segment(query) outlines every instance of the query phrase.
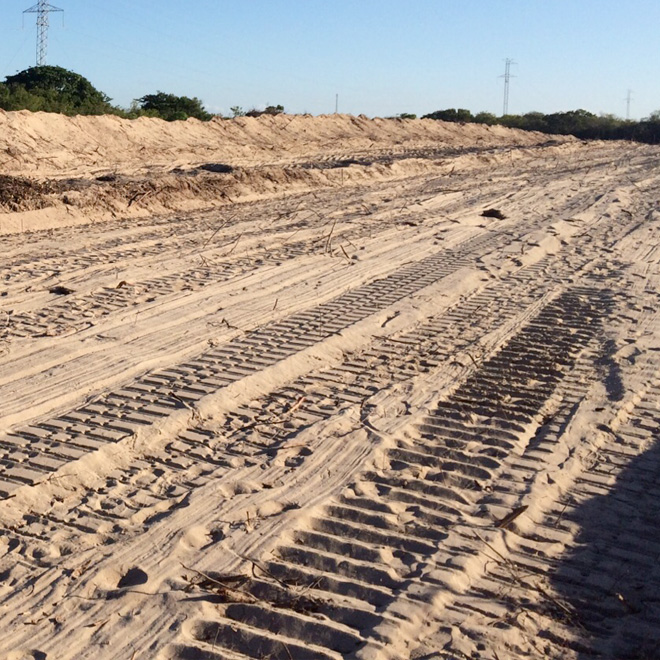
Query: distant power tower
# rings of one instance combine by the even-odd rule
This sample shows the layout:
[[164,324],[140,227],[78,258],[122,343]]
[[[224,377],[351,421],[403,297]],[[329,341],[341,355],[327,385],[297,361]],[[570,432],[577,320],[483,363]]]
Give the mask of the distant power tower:
[[509,97],[510,77],[515,77],[510,74],[511,65],[516,63],[511,59],[507,58],[505,61],[505,72],[503,76],[499,76],[504,78],[504,90],[503,111],[503,115],[508,115]]
[[49,13],[54,12],[63,12],[63,10],[53,6],[44,0],[39,0],[39,2],[22,13],[37,13],[37,34],[36,63],[38,67],[46,64],[47,49],[48,41]]
[[632,99],[632,90],[628,89],[627,91],[627,95],[625,100],[626,102],[626,120],[630,120],[630,106]]

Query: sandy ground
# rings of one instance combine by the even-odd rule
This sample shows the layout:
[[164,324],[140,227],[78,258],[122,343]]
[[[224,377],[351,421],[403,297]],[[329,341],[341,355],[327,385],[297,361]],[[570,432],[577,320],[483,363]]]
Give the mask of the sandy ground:
[[0,657],[13,659],[354,659],[660,658],[660,496],[659,423],[660,148],[625,143],[590,143],[477,127],[343,117],[303,117],[169,125],[154,120],[74,119],[14,113],[0,115],[4,127],[2,272],[0,290]]

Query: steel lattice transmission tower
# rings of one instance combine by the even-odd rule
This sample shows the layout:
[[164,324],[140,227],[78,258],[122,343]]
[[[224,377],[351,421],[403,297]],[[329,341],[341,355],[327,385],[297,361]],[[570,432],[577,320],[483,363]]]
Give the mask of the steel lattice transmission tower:
[[630,120],[630,107],[632,99],[632,90],[628,88],[627,92],[627,96],[625,100],[626,102],[626,120]]
[[49,13],[54,12],[63,12],[63,10],[54,6],[49,4],[46,0],[39,0],[39,2],[22,13],[37,13],[37,37],[36,60],[37,66],[41,66],[46,64],[47,49],[48,41]]
[[511,65],[516,63],[511,59],[507,58],[505,61],[505,71],[504,75],[499,77],[504,78],[504,89],[503,112],[503,116],[508,114],[509,98],[509,94],[510,78],[513,77],[510,72]]

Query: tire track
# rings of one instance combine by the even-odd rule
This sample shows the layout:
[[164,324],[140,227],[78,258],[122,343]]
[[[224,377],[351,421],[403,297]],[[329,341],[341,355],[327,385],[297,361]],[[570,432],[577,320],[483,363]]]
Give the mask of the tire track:
[[[566,462],[564,482],[552,496],[536,502],[533,489],[520,486],[506,494],[514,507],[525,494],[532,513],[530,523],[508,530],[505,544],[499,544],[502,554],[489,564],[483,576],[445,611],[442,634],[435,637],[447,641],[446,651],[450,655],[458,635],[451,635],[448,627],[455,626],[471,641],[462,647],[467,652],[479,644],[514,658],[622,658],[655,657],[660,649],[659,614],[656,598],[658,542],[658,480],[659,468],[657,435],[660,424],[660,414],[657,404],[660,387],[653,359],[648,353],[637,367],[642,373],[642,390],[619,401],[607,423],[593,424],[593,432],[581,441],[590,447],[571,461],[570,452]],[[568,397],[558,415],[535,437],[524,454],[521,468],[533,474],[564,446],[570,446],[571,423],[585,394],[583,383],[576,383],[573,395]],[[598,365],[598,348],[591,355],[591,365]]]
[[[521,271],[509,279],[475,295],[456,309],[424,323],[412,331],[392,337],[376,337],[368,349],[347,354],[339,366],[302,376],[292,383],[271,392],[257,403],[239,408],[226,414],[221,425],[196,423],[164,446],[159,454],[145,456],[137,471],[129,470],[119,479],[124,485],[115,484],[114,504],[105,501],[103,512],[86,512],[88,521],[97,516],[98,520],[92,531],[104,529],[108,520],[129,520],[140,510],[153,508],[156,503],[173,503],[189,489],[199,487],[222,472],[266,460],[271,464],[283,453],[285,464],[293,470],[307,454],[305,449],[292,453],[286,442],[308,427],[339,414],[351,406],[359,405],[366,415],[370,409],[369,400],[386,386],[430,373],[451,359],[452,355],[473,345],[468,333],[471,326],[488,322],[492,332],[542,299],[555,286],[549,279],[539,284],[540,276],[550,264],[545,261]],[[154,498],[133,487],[133,478],[149,463],[149,473],[157,473],[159,482],[172,483],[176,474],[184,475],[183,480],[176,479],[181,488],[166,491]],[[143,385],[134,385],[123,389],[119,396],[135,398],[144,394]],[[228,361],[233,353],[223,350],[222,354]]]
[[[322,254],[326,251],[327,236],[315,239],[295,242],[279,247],[253,252],[248,256],[235,258],[231,260],[215,261],[212,253],[208,253],[203,260],[207,265],[138,282],[111,287],[107,286],[85,295],[67,296],[65,301],[52,304],[35,312],[23,312],[10,314],[0,335],[0,340],[29,339],[44,336],[54,336],[77,331],[95,325],[98,319],[120,311],[155,302],[164,297],[179,292],[192,292],[213,284],[224,282],[267,265],[278,265],[285,261],[307,255]],[[349,241],[356,240],[366,232],[359,230],[337,232],[336,239]]]
[[[62,530],[68,530],[69,542],[57,542],[63,555],[68,545],[95,546],[101,538],[106,544],[131,533],[142,533],[145,528],[178,508],[190,492],[222,474],[241,466],[282,460],[288,470],[296,469],[307,457],[304,449],[291,453],[286,440],[312,424],[336,415],[345,407],[361,405],[365,414],[369,413],[368,399],[387,382],[397,382],[431,372],[446,361],[450,354],[470,345],[470,327],[488,324],[492,332],[541,299],[569,273],[574,273],[590,261],[585,255],[557,263],[556,257],[549,257],[490,286],[449,312],[397,337],[377,339],[373,347],[355,354],[349,354],[339,367],[306,376],[266,397],[261,405],[229,414],[220,428],[195,425],[164,446],[161,455],[147,455],[122,472],[115,472],[108,478],[107,487],[92,495],[86,494],[73,511],[69,500],[66,508],[56,507],[46,516],[26,515],[21,526],[8,528],[3,535],[15,552],[38,564],[32,568],[30,582],[48,573],[49,562],[37,570],[49,541],[62,537]],[[86,431],[83,436],[87,445],[78,449],[79,454],[103,445],[103,437]],[[272,432],[274,418],[284,420],[284,424]],[[554,280],[543,276],[553,272]],[[225,362],[232,356],[223,352]],[[143,393],[139,389],[130,396]]]
[[[101,319],[114,313],[157,302],[161,298],[179,292],[197,291],[208,285],[223,282],[268,264],[276,264],[305,255],[326,253],[328,249],[328,236],[321,236],[315,239],[293,242],[276,248],[260,250],[245,257],[236,257],[230,260],[214,261],[217,250],[205,252],[201,266],[134,283],[103,287],[87,294],[73,295],[35,311],[14,312],[5,310],[5,322],[0,331],[0,341],[22,340],[73,333],[93,326]],[[372,239],[374,230],[369,224],[338,230],[333,238],[351,243],[369,235]],[[568,218],[573,211],[584,208],[591,191],[583,190],[574,195],[564,204],[563,213]],[[278,229],[268,233],[275,236],[310,228],[309,218],[289,224],[284,230]],[[160,241],[145,253],[141,247],[134,248],[134,255],[162,256],[164,242]],[[527,220],[525,226],[528,233],[543,226],[544,218],[537,214],[533,221]],[[244,236],[262,236],[263,230],[246,231],[237,235],[236,242]],[[198,242],[192,240],[191,244],[177,247],[178,251],[193,246],[199,248]],[[135,256],[123,246],[121,258]],[[311,227],[318,225],[321,217],[317,213]],[[375,234],[382,234],[389,227],[381,227]],[[228,220],[228,225],[237,226],[239,221]],[[481,191],[470,206],[477,205]],[[221,250],[234,243],[233,237]],[[515,225],[507,230],[513,232],[517,229]],[[114,262],[113,254],[105,256]],[[524,197],[524,192],[517,196]]]
[[[62,273],[70,274],[76,270],[84,270],[115,262],[158,257],[200,247],[200,225],[205,225],[211,233],[220,225],[224,230],[235,229],[247,221],[257,221],[265,213],[274,214],[276,222],[300,212],[307,212],[306,216],[285,226],[284,231],[302,229],[328,215],[327,204],[336,204],[336,191],[319,191],[314,193],[314,201],[309,201],[309,193],[293,193],[281,202],[247,202],[232,206],[232,217],[216,220],[217,210],[188,217],[177,216],[159,218],[120,220],[113,222],[111,231],[115,236],[107,239],[108,227],[97,228],[92,225],[85,227],[86,245],[67,250],[67,244],[82,230],[65,228],[51,231],[50,235],[60,242],[36,263],[32,249],[23,255],[11,256],[4,260],[0,278],[6,283],[34,282]],[[472,206],[479,207],[500,196],[506,196],[510,200],[525,196],[525,190],[511,196],[509,180],[489,181],[485,177],[475,186],[475,173],[453,173],[451,177],[442,177],[437,188],[443,193],[450,179],[453,185],[461,181],[473,192],[468,199],[449,201],[444,207],[446,213],[451,214]],[[342,192],[344,210],[351,206],[355,209],[349,219],[365,214],[361,199],[365,190],[386,191],[391,183],[376,183],[353,190],[349,189]],[[586,177],[600,168],[611,166],[611,154],[606,150],[604,155],[576,168],[567,169],[560,173],[574,177],[582,170]],[[400,216],[407,211],[408,198],[413,198],[420,183],[415,179],[411,184],[403,184],[404,194],[399,193]],[[541,177],[548,183],[555,181],[558,173],[556,169],[530,155],[530,163],[542,168]],[[2,238],[6,248],[10,251],[13,245],[21,247],[38,242],[40,235],[36,233],[35,238],[7,236]],[[577,210],[590,198],[589,191],[578,189],[579,195],[571,200],[566,213]],[[648,172],[646,156],[635,154],[641,164],[629,165],[631,175],[642,176]],[[136,245],[127,247],[125,233],[121,229],[140,233],[131,240],[140,242]],[[430,193],[435,186],[428,185],[437,179],[432,177],[424,186]],[[100,243],[93,239],[97,232]]]
[[[267,325],[173,368],[149,372],[128,386],[106,394],[66,414],[14,431],[0,439],[0,492],[6,497],[21,485],[38,483],[67,463],[110,442],[117,442],[131,435],[141,426],[152,424],[176,410],[193,405],[205,396],[317,343],[468,264],[468,254],[479,254],[485,244],[492,248],[511,239],[502,234],[486,234],[470,240],[455,250],[440,252],[384,278],[350,291],[318,307]],[[625,226],[607,226],[597,227],[596,234],[585,235],[584,242],[593,240],[599,232],[607,242],[614,240],[611,235],[625,231]],[[566,271],[556,271],[547,282],[560,281],[574,269],[581,269],[590,260],[585,256],[578,256]],[[374,383],[366,382],[356,383],[356,393],[348,393],[347,400],[352,401],[373,389]],[[490,310],[490,305],[476,297],[471,312],[476,321],[478,309]],[[531,273],[552,271],[547,258],[527,271]],[[310,405],[309,400],[300,412],[307,410],[312,419],[319,414],[320,407]],[[448,314],[446,321],[454,322],[461,319],[460,311],[457,319]],[[363,361],[352,368],[355,373],[364,368]],[[440,325],[433,333],[447,331]],[[392,360],[391,349],[384,361]],[[524,271],[518,277],[525,279]]]
[[[580,281],[584,267],[591,271],[591,287],[576,287],[548,305],[521,331],[526,341],[510,341],[476,373],[472,391],[461,386],[409,437],[403,437],[387,453],[381,465],[357,479],[343,495],[315,513],[315,528],[292,530],[290,537],[280,539],[277,559],[260,561],[252,576],[232,592],[210,595],[224,602],[222,619],[209,614],[190,623],[179,643],[166,652],[172,657],[341,657],[356,651],[364,655],[410,637],[415,611],[461,571],[465,562],[483,561],[483,549],[470,535],[461,537],[463,522],[488,521],[503,503],[487,498],[511,496],[509,485],[522,475],[534,474],[533,463],[512,456],[551,412],[560,425],[566,423],[555,409],[557,394],[577,370],[575,356],[593,341],[613,299],[602,288],[610,286],[615,259],[591,264],[590,242],[616,241],[626,227],[607,222],[579,240],[571,258],[552,256],[492,287],[502,286],[494,298],[488,288],[448,313],[399,336],[376,339],[369,349],[348,355],[339,367],[308,375],[225,417],[222,427],[194,425],[167,445],[161,455],[147,455],[109,476],[105,489],[86,497],[76,511],[56,507],[44,518],[26,512],[23,526],[0,532],[0,543],[6,552],[3,568],[13,564],[12,583],[21,585],[21,592],[4,598],[5,604],[25,597],[24,583],[33,585],[36,594],[51,592],[55,560],[47,555],[50,538],[83,534],[113,542],[130,530],[125,521],[154,525],[215,475],[253,462],[281,460],[292,471],[306,459],[304,451],[291,453],[286,440],[350,407],[359,408],[368,423],[371,403],[386,376],[389,383],[437,373],[459,347],[470,350],[470,327],[491,329],[536,312],[540,301],[564,287],[568,273]],[[78,446],[71,442],[73,425],[58,427],[61,437],[28,433],[33,464],[48,465],[34,484],[52,476],[54,449],[68,452],[62,465],[118,440],[181,409],[191,407],[204,396],[325,339],[342,328],[326,327],[328,319],[349,325],[367,316],[344,315],[344,311],[373,314],[372,301],[387,306],[416,291],[418,272],[409,281],[389,277],[352,290],[372,299],[338,297],[340,308],[319,307],[263,327],[241,338],[253,342],[227,344],[172,368],[146,374],[152,381],[114,391],[90,403],[99,408],[79,408]],[[450,254],[455,270],[469,264],[472,252]],[[305,572],[305,587],[295,589],[289,567]],[[580,323],[559,324],[560,312],[585,316]],[[519,351],[527,351],[528,361],[514,361],[513,375],[503,369]],[[501,374],[510,374],[515,391],[502,393]],[[271,564],[284,566],[280,583],[274,579]],[[549,364],[553,351],[560,351],[567,361]],[[124,436],[107,435],[110,418]],[[11,455],[29,469],[30,465],[20,452]],[[167,481],[172,473],[182,477],[182,481]],[[446,576],[436,570],[439,565],[448,567]],[[299,336],[290,332],[305,323]],[[450,476],[435,479],[433,470]],[[473,353],[474,367],[483,356]],[[497,307],[506,291],[512,295]],[[233,640],[215,643],[228,634]],[[498,232],[496,240],[511,241]],[[555,343],[545,344],[547,332]],[[315,580],[321,575],[331,586]],[[308,331],[313,344],[304,343]]]
[[[452,533],[468,521],[479,520],[478,495],[495,483],[507,457],[533,432],[548,401],[598,329],[612,304],[607,290],[577,286],[561,294],[477,370],[418,427],[418,437],[408,437],[386,452],[384,468],[363,474],[340,497],[312,518],[305,529],[292,532],[290,541],[280,542],[270,557],[260,559],[260,577],[246,577],[239,591],[251,600],[238,602],[236,594],[220,594],[222,616],[192,621],[186,630],[190,640],[168,650],[168,657],[221,658],[224,650],[246,657],[303,657],[338,658],[354,654],[367,658],[376,650],[401,648],[401,635],[414,616],[416,600],[426,601],[443,584],[436,567],[448,564],[460,572],[461,563],[473,559],[474,550],[458,547]],[[327,615],[321,622],[313,616],[315,609]]]
[[22,484],[34,485],[82,452],[95,449],[107,442],[116,442],[132,434],[141,425],[147,425],[179,408],[188,406],[223,387],[280,361],[333,335],[469,264],[468,254],[477,253],[497,237],[488,233],[468,241],[465,246],[449,252],[443,251],[400,269],[386,277],[356,288],[314,308],[251,331],[221,347],[210,349],[195,359],[169,369],[163,369],[145,374],[130,386],[106,394],[68,413],[7,434],[0,441],[3,454],[0,458],[0,494],[7,496]]

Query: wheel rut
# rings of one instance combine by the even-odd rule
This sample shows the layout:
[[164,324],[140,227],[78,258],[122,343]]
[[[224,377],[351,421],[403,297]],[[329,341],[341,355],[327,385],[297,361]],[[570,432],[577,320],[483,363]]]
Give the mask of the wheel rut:
[[[417,425],[416,431],[384,452],[382,468],[363,474],[333,502],[323,507],[301,530],[291,532],[289,541],[280,544],[257,562],[256,576],[247,574],[238,591],[253,602],[231,602],[238,595],[217,590],[221,619],[192,621],[187,631],[192,641],[175,646],[169,657],[191,658],[197,648],[204,658],[223,658],[221,648],[251,658],[265,657],[286,658],[298,642],[310,639],[309,626],[326,628],[312,637],[324,643],[304,657],[368,657],[376,650],[401,648],[402,631],[414,614],[416,601],[427,603],[461,565],[474,559],[477,549],[463,546],[462,527],[469,524],[484,527],[497,523],[479,506],[482,494],[493,487],[507,462],[539,424],[544,407],[606,318],[612,303],[610,292],[601,288],[573,287],[548,304],[511,339]],[[330,614],[322,624],[314,616],[314,604],[323,611],[325,602],[352,610],[352,616],[335,620]],[[296,605],[299,593],[309,604],[309,612]],[[294,606],[281,602],[286,594]]]
[[223,387],[276,363],[329,337],[469,264],[464,255],[480,250],[495,238],[490,235],[482,235],[471,240],[461,249],[448,253],[443,251],[403,268],[384,278],[356,288],[320,306],[247,333],[223,346],[209,350],[194,359],[173,367],[148,373],[117,392],[111,392],[65,414],[4,435],[0,440],[4,452],[1,459],[0,490],[6,496],[22,484],[35,484],[83,452],[95,449],[107,442],[117,442],[129,436],[141,425],[149,425],[156,419],[169,415],[173,410],[188,406]]

